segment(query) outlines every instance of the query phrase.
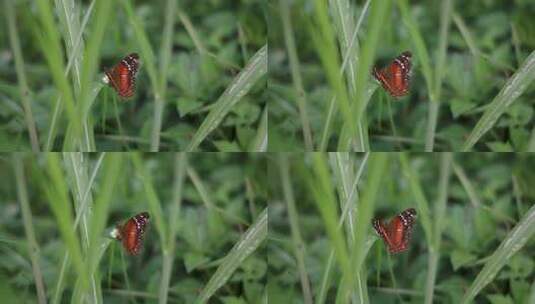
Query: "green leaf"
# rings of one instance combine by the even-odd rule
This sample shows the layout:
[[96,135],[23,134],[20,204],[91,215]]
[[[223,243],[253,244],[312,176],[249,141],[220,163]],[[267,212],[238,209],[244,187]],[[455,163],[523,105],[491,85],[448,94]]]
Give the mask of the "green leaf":
[[461,150],[464,151],[469,151],[481,138],[485,134],[494,126],[502,114],[511,106],[533,81],[535,78],[535,51],[533,51],[513,76],[509,78],[509,79],[502,89],[486,109],[483,115],[474,128],[468,138],[464,143]]
[[462,303],[470,303],[475,297],[484,287],[492,282],[498,272],[511,258],[514,254],[520,250],[535,233],[535,205],[533,205],[520,221],[506,237],[485,264],[483,268],[465,294]]
[[190,273],[198,267],[205,264],[211,260],[207,257],[201,254],[192,252],[189,252],[184,255],[184,263],[187,273]]
[[450,255],[451,263],[454,269],[454,271],[456,271],[461,267],[465,265],[467,265],[475,261],[476,260],[476,256],[465,251],[458,250],[454,250]]
[[251,254],[263,243],[267,236],[268,230],[268,219],[267,208],[265,208],[250,228],[244,233],[240,239],[223,259],[221,264],[213,275],[203,289],[196,302],[199,303],[206,303],[213,295],[216,291],[226,283],[234,272],[243,262]]
[[251,59],[245,68],[239,73],[214,105],[213,109],[209,113],[193,137],[187,148],[188,151],[194,151],[205,138],[220,125],[223,120],[228,113],[249,91],[258,80],[267,73],[267,45],[264,45]]

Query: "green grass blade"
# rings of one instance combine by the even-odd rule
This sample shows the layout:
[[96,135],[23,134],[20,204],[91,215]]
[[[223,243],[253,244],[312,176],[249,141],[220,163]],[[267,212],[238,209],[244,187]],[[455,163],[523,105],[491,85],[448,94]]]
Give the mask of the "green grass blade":
[[285,0],[279,0],[279,9],[280,9],[285,41],[293,84],[295,92],[297,104],[299,111],[306,151],[313,151],[313,138],[308,116],[306,95],[302,81],[300,65],[295,42],[291,20],[290,2]]
[[[358,49],[359,47],[357,38],[360,23],[355,26],[354,16],[349,1],[345,0],[330,0],[329,5],[335,27],[336,34],[340,45],[340,51],[343,59],[341,69],[341,75],[345,73],[346,81],[348,85],[350,97],[353,101],[356,97],[357,64],[360,56]],[[365,151],[369,150],[368,135],[368,131],[363,119],[356,122],[355,146],[353,150],[360,151]],[[361,13],[359,20],[360,21],[366,12],[370,1],[367,1]]]
[[[358,62],[358,54],[359,53],[355,54],[357,46],[357,35],[363,20],[368,10],[371,0],[367,0],[363,7],[358,20],[356,27],[353,31],[351,39],[349,42],[348,49],[344,56],[342,65],[340,70],[340,74],[343,75],[346,68],[347,67],[351,57],[355,56]],[[325,151],[326,149],[327,142],[331,134],[331,127],[333,118],[337,111],[336,102],[336,98],[337,97],[333,96],[330,101],[321,137],[319,151]],[[368,140],[367,136],[362,130],[362,125],[363,121],[357,123],[357,131],[360,136],[366,136],[364,140],[367,142]],[[350,139],[345,142],[347,142],[346,146],[350,147]],[[365,150],[370,149],[367,145]]]
[[305,178],[308,186],[313,196],[318,209],[321,214],[327,234],[335,251],[335,256],[339,265],[340,269],[347,269],[349,266],[349,256],[345,240],[346,238],[344,233],[338,229],[338,215],[337,202],[331,182],[331,178],[325,158],[324,153],[312,153],[313,162],[312,165],[313,174],[302,172]]
[[[74,102],[73,92],[70,84],[64,72],[65,68],[63,62],[63,53],[58,30],[54,20],[52,9],[50,5],[50,1],[42,0],[38,0],[37,3],[40,25],[36,25],[32,27],[35,31],[43,54],[46,59],[51,75],[65,105],[69,122],[74,126],[73,132],[74,138],[78,138],[81,131],[79,121],[79,114]],[[75,143],[69,142],[68,145],[74,149]],[[41,29],[39,32],[37,28]]]
[[107,26],[111,13],[114,9],[114,4],[107,1],[96,3],[95,10],[93,18],[99,22],[93,22],[93,26],[87,38],[87,43],[84,52],[81,74],[81,83],[80,94],[78,99],[82,119],[80,121],[82,132],[81,142],[85,151],[94,151],[95,149],[93,130],[89,113],[90,106],[94,98],[94,87],[98,86],[95,82],[100,83],[100,79],[96,79],[97,71],[100,64],[100,56],[101,46],[103,42],[104,36],[107,30]]
[[184,179],[187,165],[187,153],[178,153],[175,158],[175,171],[173,189],[173,203],[171,206],[169,214],[169,240],[168,238],[169,243],[164,245],[166,246],[163,251],[162,272],[162,276],[159,293],[159,303],[168,303],[168,295],[171,279],[174,259],[176,255],[176,238],[178,222],[180,215],[182,200]]
[[37,297],[40,304],[47,303],[46,297],[46,293],[43,281],[40,262],[40,250],[35,235],[35,231],[33,223],[30,205],[24,172],[24,166],[21,158],[24,154],[14,154],[13,160],[17,190],[17,195],[21,208],[25,233],[28,243],[28,250],[32,265],[33,277],[35,281],[35,285],[37,292]]
[[[153,49],[150,43],[141,21],[135,13],[131,1],[127,0],[121,0],[122,3],[134,32],[140,50],[140,54],[143,66],[147,70],[154,96],[153,127],[151,134],[151,150],[157,151],[159,147],[161,123],[163,114],[164,102],[161,90],[162,86],[159,83],[157,75],[156,61]],[[170,18],[174,19],[174,15]]]
[[267,152],[268,140],[268,106],[266,106],[264,110],[257,130],[256,135],[249,148],[248,151],[253,152]]
[[399,153],[400,162],[401,166],[404,177],[409,181],[409,185],[415,201],[418,207],[418,216],[421,221],[426,237],[427,242],[430,246],[434,246],[433,239],[433,230],[432,221],[429,209],[429,204],[425,196],[420,182],[419,177],[417,172],[411,168],[407,154],[403,153]]
[[213,296],[216,291],[226,283],[234,272],[246,258],[254,252],[264,241],[267,237],[268,231],[268,215],[267,208],[265,208],[252,225],[247,230],[240,239],[223,259],[221,264],[205,286],[202,291],[197,300],[197,303],[205,303]]
[[154,218],[155,225],[160,237],[161,244],[167,244],[167,235],[166,222],[163,215],[162,207],[155,188],[150,174],[145,167],[140,153],[132,153],[131,158],[138,177],[142,182],[150,211],[151,218]]
[[487,132],[495,125],[499,118],[506,110],[527,88],[531,84],[535,78],[535,51],[533,51],[524,62],[514,75],[510,77],[504,86],[498,94],[488,106],[483,115],[476,125],[463,145],[461,149],[463,151],[469,151],[480,139]]
[[469,198],[471,203],[474,208],[479,208],[481,205],[481,201],[470,180],[461,166],[455,163],[452,164],[455,174],[459,180]]
[[442,85],[443,78],[446,71],[445,66],[448,41],[448,35],[451,21],[452,7],[452,0],[447,0],[445,1],[441,1],[439,43],[437,53],[437,62],[435,68],[435,72],[433,80],[435,81],[434,91],[433,95],[436,100],[430,100],[435,102],[429,105],[428,120],[426,135],[425,152],[432,152],[434,149],[435,134],[437,125],[439,108],[440,108]]
[[234,105],[236,105],[242,98],[253,86],[259,79],[267,73],[267,45],[264,45],[251,59],[243,70],[237,75],[217,101],[194,135],[186,150],[191,151],[195,150],[199,145],[211,132],[217,128]]
[[174,27],[178,1],[172,0],[168,0],[165,9],[165,18],[160,57],[161,58],[160,65],[160,84],[158,96],[160,97],[155,99],[156,100],[153,125],[151,137],[151,146],[150,150],[153,152],[159,151],[161,129],[164,104],[166,101],[168,69],[171,58],[172,46],[172,40],[174,32]]
[[352,140],[356,130],[354,126],[354,116],[350,108],[349,95],[343,78],[340,74],[341,66],[338,50],[335,43],[336,39],[329,15],[327,4],[325,1],[317,0],[314,5],[314,15],[310,17],[306,20],[310,38],[311,38],[320,59],[329,85],[342,113],[344,121],[350,126],[350,134]]
[[[388,166],[388,153],[374,153],[369,156],[368,177],[359,203],[354,233],[354,242],[351,249],[351,254],[350,267],[342,270],[344,272],[343,277],[343,282],[341,294],[343,297],[348,296],[350,292],[355,291],[358,298],[358,303],[365,303],[367,293],[362,285],[352,283],[361,281],[356,278],[362,274],[361,270],[365,269],[363,263],[369,249],[373,241],[368,242],[368,234],[376,200],[382,185],[381,181]],[[365,282],[365,278],[360,279]]]
[[470,51],[473,56],[477,56],[481,54],[481,53],[474,39],[472,34],[470,32],[468,27],[461,16],[454,12],[452,15],[453,20],[456,26],[459,30]]
[[84,274],[87,278],[86,280],[95,283],[91,287],[91,293],[94,302],[102,302],[102,296],[98,271],[98,266],[104,251],[112,240],[108,238],[103,237],[107,221],[109,211],[116,185],[118,180],[120,180],[119,176],[122,171],[121,169],[124,156],[122,153],[107,153],[102,166],[102,171],[101,175],[102,181],[92,209],[91,217],[89,221],[89,246],[87,249],[86,262],[84,263],[87,269]]
[[[376,1],[371,4],[368,29],[364,38],[362,39],[366,42],[361,49],[360,56],[360,60],[357,69],[357,77],[355,85],[355,100],[352,106],[352,112],[356,114],[356,121],[360,122],[363,118],[368,99],[367,98],[367,94],[374,85],[369,83],[370,75],[370,71],[374,61],[376,49],[379,44],[380,35],[384,24],[384,20],[386,20],[390,11],[391,1]],[[354,124],[354,121],[349,122],[345,120],[345,124],[342,130],[349,128],[347,124]],[[339,148],[343,143],[343,136],[339,142]]]
[[22,108],[23,108],[26,125],[30,139],[31,146],[33,152],[39,152],[40,150],[36,127],[31,107],[30,97],[30,90],[28,86],[24,65],[24,61],[21,49],[20,42],[15,19],[16,15],[13,10],[13,6],[11,1],[4,1],[4,7],[7,17],[9,39],[14,57],[15,65],[20,92]]
[[518,251],[534,236],[535,232],[535,205],[533,205],[513,229],[505,238],[499,246],[490,257],[465,294],[461,303],[472,303],[472,301],[483,288],[494,280],[498,272],[510,259]]
[[[83,38],[83,33],[91,15],[93,11],[94,3],[95,5],[96,0],[93,0],[87,9],[83,19],[82,24],[79,31],[73,46],[72,45],[72,49],[68,49],[69,53],[69,59],[66,67],[64,73],[67,77],[69,73],[74,64],[82,55]],[[56,101],[54,105],[54,109],[51,117],[45,145],[45,151],[49,151],[52,149],[52,145],[56,137],[59,119],[61,113],[63,108],[63,102],[60,96]],[[65,15],[69,15],[68,11]],[[69,39],[66,39],[68,44]]]
[[441,155],[440,178],[439,179],[437,199],[435,205],[435,210],[434,215],[435,221],[433,239],[435,246],[431,247],[428,257],[428,267],[426,283],[425,298],[425,303],[429,304],[433,303],[433,299],[439,259],[440,259],[440,248],[443,231],[445,227],[446,210],[446,206],[448,195],[451,172],[452,154],[450,153],[442,153]]
[[311,289],[305,263],[305,253],[306,247],[301,235],[297,208],[296,207],[292,184],[290,177],[290,167],[287,154],[279,154],[278,161],[281,180],[285,202],[286,202],[291,231],[295,257],[297,261],[297,265],[300,278],[302,292],[303,294],[304,303],[310,304],[313,303]]
[[401,0],[397,2],[399,7],[403,22],[407,28],[413,42],[417,59],[422,68],[422,72],[425,80],[430,98],[431,101],[435,100],[435,97],[433,95],[433,87],[432,70],[430,62],[429,53],[415,19],[412,15],[407,0]]
[[49,204],[57,222],[57,226],[72,260],[75,272],[80,277],[84,277],[84,267],[82,253],[80,246],[80,242],[76,233],[72,228],[74,221],[72,217],[72,204],[69,198],[68,187],[59,158],[59,155],[54,153],[46,153],[47,164],[46,175],[41,175],[41,183]]

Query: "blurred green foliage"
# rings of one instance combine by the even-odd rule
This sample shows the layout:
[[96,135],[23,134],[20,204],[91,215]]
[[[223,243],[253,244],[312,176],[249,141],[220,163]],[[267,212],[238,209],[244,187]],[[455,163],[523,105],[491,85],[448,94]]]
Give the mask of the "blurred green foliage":
[[[446,61],[442,86],[435,138],[435,151],[458,151],[488,105],[534,49],[535,33],[535,2],[531,1],[453,1],[453,18],[450,23],[446,46]],[[413,64],[411,86],[409,96],[398,100],[391,97],[379,86],[370,100],[365,113],[368,124],[368,131],[371,151],[423,151],[428,119],[429,93],[409,30],[402,20],[398,5],[392,5],[387,18],[383,20],[380,44],[376,53],[377,65],[382,67],[405,50],[413,51]],[[298,108],[298,93],[294,90],[288,56],[283,33],[283,26],[277,1],[272,1],[269,10],[270,75],[268,89],[270,104],[270,151],[302,151],[305,146]],[[331,99],[335,93],[329,85],[318,54],[321,52],[313,42],[307,26],[314,17],[314,1],[291,1],[291,19],[307,107],[307,113],[314,139],[314,148],[318,150]],[[535,133],[533,114],[534,85],[530,85],[499,119],[497,123],[477,144],[473,149],[479,151],[527,151]],[[439,24],[442,6],[437,1],[410,1],[410,11],[422,36],[433,67],[437,66],[437,51],[439,47]],[[339,110],[333,121],[334,132],[327,145],[326,151],[336,151],[343,117]],[[366,1],[349,1],[350,8],[341,12],[356,25]],[[370,10],[367,10],[357,37],[361,48],[368,42],[363,40],[369,29]],[[469,38],[464,35],[460,29],[467,31]],[[370,87],[376,82],[371,78]]]
[[[187,158],[188,166],[184,180],[179,216],[176,220],[176,243],[168,297],[171,303],[192,303],[197,297],[226,255],[267,206],[267,193],[266,182],[267,158],[261,154],[220,153],[216,154],[188,153]],[[158,226],[153,212],[140,256],[129,256],[125,254],[120,243],[113,240],[98,263],[96,278],[105,303],[121,303],[140,300],[150,301],[157,298],[161,283],[164,246],[158,236]],[[6,302],[36,302],[35,284],[28,255],[28,243],[24,229],[14,181],[9,177],[14,175],[10,156],[3,153],[0,157],[0,174],[7,182],[0,186],[3,199],[0,205],[0,288]],[[43,190],[50,186],[48,181],[49,169],[45,166],[48,155],[44,154],[35,156],[20,154],[23,159],[29,200],[37,242],[39,246],[39,260],[47,295],[52,302],[67,246],[59,233],[57,218],[53,214]],[[264,242],[259,248],[243,261],[222,288],[218,290],[212,298],[213,303],[261,303],[264,296],[267,272],[266,248]],[[120,153],[122,167],[115,182],[106,223],[106,232],[135,214],[155,207],[148,205],[141,171],[131,162],[131,153]],[[169,153],[141,154],[141,164],[151,181],[161,208],[165,227],[169,224],[174,202],[175,154]],[[67,268],[62,302],[68,302],[72,299],[76,278],[75,273]],[[91,188],[91,193],[97,203],[102,186],[104,168],[99,168]],[[75,168],[80,172],[87,170],[90,174],[98,165],[98,154],[85,154],[84,168]],[[69,196],[74,196],[75,179],[64,180],[69,188]],[[82,223],[77,230],[77,242],[84,245]],[[62,167],[69,167],[70,155],[66,154],[64,158],[60,157]],[[90,201],[88,210],[90,219],[95,208]],[[100,235],[103,245],[110,241],[104,235]]]
[[[462,297],[491,255],[495,252],[506,236],[534,204],[535,156],[530,154],[492,153],[459,153],[453,155],[452,166],[447,195],[444,223],[434,290],[434,303],[461,303]],[[335,246],[329,237],[327,225],[307,184],[307,179],[314,176],[314,158],[311,153],[289,155],[291,187],[293,191],[299,228],[303,242],[301,247],[292,239],[290,225],[291,221],[280,181],[270,184],[270,240],[268,244],[269,276],[268,284],[269,296],[274,302],[303,303],[302,276],[299,270],[296,250],[304,252],[305,269],[315,302],[323,303],[319,298],[320,290],[327,285],[326,303],[334,303],[340,291],[340,280],[344,273],[353,270],[340,268],[334,262],[328,281],[323,281],[330,255]],[[422,225],[422,212],[418,209],[418,216],[408,251],[397,255],[389,255],[381,239],[377,237],[370,224],[367,228],[367,233],[374,243],[364,262],[364,288],[368,293],[363,303],[423,303],[429,264],[429,248]],[[505,265],[476,298],[476,303],[528,303],[533,291],[535,241],[532,237],[525,246],[508,260]],[[406,175],[399,161],[399,154],[388,153],[388,164],[375,206],[374,217],[388,220],[406,208],[418,207]],[[409,164],[417,175],[424,195],[428,202],[432,224],[436,224],[435,211],[439,193],[440,154],[415,153],[407,155]],[[340,216],[343,203],[340,190],[345,187],[351,189],[352,185],[345,185],[342,177],[336,174],[338,162],[334,158],[353,165],[342,169],[349,175],[356,174],[363,161],[363,154],[337,153],[337,157],[330,154],[329,169],[331,186],[336,192],[336,207]],[[350,203],[355,204],[357,214],[362,207],[360,199],[366,195],[370,164],[366,164],[358,184],[358,199]],[[270,180],[275,180],[280,174],[279,169],[271,165],[269,171]],[[347,244],[351,244],[350,230],[342,229],[337,231],[345,236]],[[460,180],[460,174],[464,174],[470,186]]]
[[[180,1],[176,14],[167,76],[168,85],[162,121],[160,150],[183,151],[212,106],[233,79],[261,47],[265,45],[267,28],[263,14],[262,0],[249,0],[237,1],[227,0],[193,1]],[[90,112],[97,151],[149,150],[152,132],[155,93],[150,81],[148,73],[142,62],[137,78],[135,96],[127,101],[121,100],[110,86],[102,88]],[[13,1],[27,80],[30,89],[29,96],[41,148],[44,147],[55,103],[58,96],[39,45],[33,34],[38,24],[30,21],[36,18],[34,11],[35,1]],[[0,71],[0,99],[4,105],[0,111],[0,151],[30,150],[30,144],[23,112],[20,102],[21,98],[13,57],[5,20],[0,23]],[[199,149],[212,151],[227,150],[247,151],[259,126],[261,114],[267,103],[263,94],[267,82],[264,77],[230,112],[226,118]],[[141,52],[136,36],[123,6],[118,4],[114,8],[100,48],[101,63],[98,69],[98,78],[91,81],[98,83],[105,70],[110,68],[131,52]],[[162,42],[166,1],[130,1],[154,52],[157,68]],[[56,139],[51,149],[61,151],[67,127],[61,122]],[[57,22],[58,31],[64,33],[67,29]],[[81,4],[84,14],[88,8],[88,2]],[[86,32],[95,21],[90,16]],[[68,58],[63,58],[66,66]]]

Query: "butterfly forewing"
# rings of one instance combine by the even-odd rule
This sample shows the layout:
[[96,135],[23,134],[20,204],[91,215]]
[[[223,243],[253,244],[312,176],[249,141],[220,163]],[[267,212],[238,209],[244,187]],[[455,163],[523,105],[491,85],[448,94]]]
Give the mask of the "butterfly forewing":
[[121,240],[124,248],[129,254],[133,255],[137,255],[141,250],[145,231],[147,226],[149,222],[149,214],[146,212],[142,212],[131,218],[119,229],[120,231],[119,239]]
[[396,57],[390,65],[380,70],[376,68],[373,69],[373,75],[390,94],[395,97],[401,97],[405,95],[409,92],[410,82],[411,58],[411,53],[407,51]]
[[405,251],[408,247],[408,243],[410,240],[411,235],[416,216],[416,209],[411,208],[404,211],[395,217],[386,226],[381,221],[377,219],[373,221],[373,227],[381,237],[387,246],[390,253],[397,253]]
[[135,81],[139,66],[139,57],[137,53],[132,53],[124,58],[116,65],[111,69],[105,72],[109,83],[117,92],[121,97],[126,98],[133,96],[135,88]]

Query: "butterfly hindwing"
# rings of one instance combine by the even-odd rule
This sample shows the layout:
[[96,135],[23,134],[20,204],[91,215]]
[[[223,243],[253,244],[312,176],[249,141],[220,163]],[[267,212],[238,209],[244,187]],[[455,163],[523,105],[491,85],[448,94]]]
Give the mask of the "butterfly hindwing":
[[121,97],[126,98],[133,96],[135,89],[135,81],[139,66],[140,62],[139,57],[137,53],[132,53],[124,58],[116,65],[111,69],[105,72],[108,79],[108,83],[114,88]]
[[388,250],[391,254],[402,252],[406,250],[411,237],[412,231],[416,216],[416,209],[411,208],[402,212],[395,217],[386,225],[383,224],[381,220],[375,219],[373,222],[373,227],[381,237],[387,246]]
[[127,252],[132,255],[138,255],[142,247],[145,231],[149,222],[150,215],[146,212],[142,212],[127,220],[125,224],[119,227],[119,231],[120,231],[118,239],[122,241],[122,245]]
[[411,58],[412,54],[408,51],[401,54],[393,60],[391,64],[382,69],[377,69],[375,66],[372,74],[381,84],[385,90],[395,97],[401,97],[408,94],[410,85]]

